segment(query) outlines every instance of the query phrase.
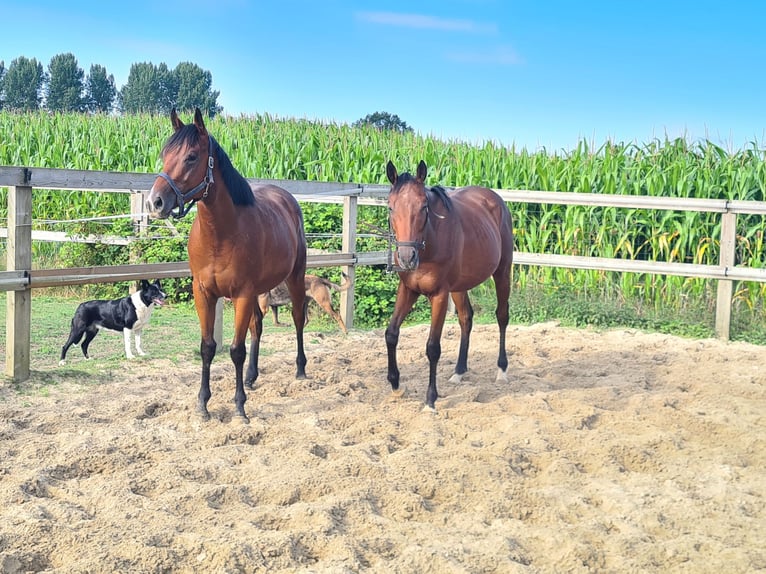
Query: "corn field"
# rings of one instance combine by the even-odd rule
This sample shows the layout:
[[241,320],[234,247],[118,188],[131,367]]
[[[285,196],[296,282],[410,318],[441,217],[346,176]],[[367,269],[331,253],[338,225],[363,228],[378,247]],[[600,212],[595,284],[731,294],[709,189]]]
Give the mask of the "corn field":
[[[453,187],[475,184],[492,188],[763,201],[766,194],[766,152],[755,141],[746,149],[730,152],[708,141],[656,140],[644,144],[607,142],[597,148],[583,141],[572,151],[530,151],[489,142],[481,145],[341,125],[260,116],[216,117],[206,123],[239,171],[246,177],[368,183],[385,183],[385,162],[391,158],[401,171],[412,171],[420,159],[427,161],[430,183]],[[718,264],[720,218],[717,214],[595,207],[525,204],[512,204],[518,251],[608,257],[706,264]],[[171,130],[169,118],[153,116],[94,116],[39,113],[15,114],[0,111],[0,165],[139,172],[158,172],[160,151]],[[657,305],[683,306],[690,298],[712,306],[714,283],[702,279],[564,269],[516,268],[514,280],[519,287],[535,284],[572,286],[579,290]],[[122,194],[44,191],[34,193],[34,222],[61,221],[129,212],[128,197]],[[765,267],[764,240],[765,223],[762,216],[739,216],[737,236],[737,263],[753,267]],[[339,207],[313,204],[306,209],[306,232],[327,231],[328,222],[340,221]],[[734,303],[754,313],[761,312],[766,287],[760,283],[738,283]],[[385,228],[386,210],[373,207],[360,208],[361,222]],[[0,217],[6,218],[6,190],[1,190]]]

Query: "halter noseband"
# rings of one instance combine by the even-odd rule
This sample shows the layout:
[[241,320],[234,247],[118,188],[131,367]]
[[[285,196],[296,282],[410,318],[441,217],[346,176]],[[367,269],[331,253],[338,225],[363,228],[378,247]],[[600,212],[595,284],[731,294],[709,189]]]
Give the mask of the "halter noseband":
[[[172,218],[181,218],[185,216],[199,199],[203,199],[207,197],[210,185],[214,183],[213,172],[214,163],[213,152],[213,144],[212,137],[208,134],[209,142],[209,152],[207,170],[206,175],[202,182],[192,189],[184,193],[178,187],[169,175],[165,172],[159,173],[159,176],[166,180],[177,196],[177,202],[178,212],[174,213],[171,209]],[[193,198],[202,188],[204,192],[200,198]],[[190,198],[191,200],[185,208],[184,205]]]

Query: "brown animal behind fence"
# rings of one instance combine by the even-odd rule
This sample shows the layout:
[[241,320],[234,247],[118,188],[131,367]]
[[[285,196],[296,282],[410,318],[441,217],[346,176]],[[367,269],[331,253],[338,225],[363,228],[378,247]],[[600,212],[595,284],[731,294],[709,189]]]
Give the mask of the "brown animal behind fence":
[[[332,303],[331,291],[344,292],[352,285],[347,275],[343,274],[343,279],[340,285],[318,276],[305,274],[305,288],[306,296],[312,299],[327,313],[336,321],[345,334],[348,330],[340,314],[333,308]],[[262,313],[265,317],[267,309],[271,307],[274,324],[281,325],[278,319],[278,307],[290,303],[290,297],[286,285],[283,283],[266,293],[259,295],[259,305]],[[310,319],[307,312],[306,317],[306,325]]]

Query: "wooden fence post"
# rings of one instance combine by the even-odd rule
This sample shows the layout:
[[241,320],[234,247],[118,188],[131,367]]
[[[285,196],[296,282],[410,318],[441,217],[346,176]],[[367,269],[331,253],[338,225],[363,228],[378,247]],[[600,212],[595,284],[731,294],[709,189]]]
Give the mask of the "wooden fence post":
[[[732,280],[718,280],[715,331],[718,338],[729,340],[730,330],[733,284]],[[736,214],[727,212],[722,215],[719,264],[722,268],[729,269],[735,265],[736,233]]]
[[[6,336],[6,375],[18,383],[28,380],[30,375],[31,289],[28,285],[24,290],[7,291]],[[31,270],[31,230],[32,186],[16,186],[8,188],[8,220],[7,267],[8,271]]]
[[[356,236],[357,222],[358,196],[344,196],[343,207],[342,252],[356,254]],[[354,306],[354,302],[355,264],[340,267],[342,272],[346,274],[351,284],[350,288],[345,291],[341,292],[340,303],[340,314],[348,330],[353,328]]]
[[[145,198],[144,193],[139,191],[130,194],[131,219],[134,235],[138,237],[144,237],[148,228],[148,215],[144,211],[144,204]],[[129,262],[133,264],[138,262],[135,246],[131,243],[129,246]],[[136,290],[140,288],[140,280],[133,281],[133,289]]]

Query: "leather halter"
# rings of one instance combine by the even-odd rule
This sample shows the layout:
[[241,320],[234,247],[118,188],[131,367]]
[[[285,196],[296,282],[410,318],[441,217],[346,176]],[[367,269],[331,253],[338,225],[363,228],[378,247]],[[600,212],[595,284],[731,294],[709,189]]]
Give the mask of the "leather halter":
[[[392,225],[390,215],[389,218],[389,224],[390,240],[398,250],[399,247],[412,247],[418,250],[422,250],[425,249],[425,239],[418,241],[401,241],[397,240],[394,230]],[[429,210],[426,205],[426,216],[424,224],[422,230],[424,230],[428,223]]]
[[[418,250],[424,250],[426,244],[425,239],[418,241],[397,241],[391,222],[390,214],[389,216],[389,226],[390,238],[396,247],[412,247]],[[422,230],[424,230],[428,224],[431,211],[430,207],[426,203],[426,218]],[[445,219],[446,216],[433,212],[434,216],[440,219]]]
[[[165,172],[159,173],[159,176],[166,180],[177,196],[177,202],[178,212],[174,213],[171,209],[171,216],[175,218],[182,218],[189,212],[196,202],[207,197],[210,185],[214,183],[213,172],[214,165],[212,136],[208,135],[209,141],[209,152],[206,176],[201,183],[192,189],[186,192],[182,192],[170,176]],[[197,193],[204,189],[204,193],[198,198],[193,198]],[[190,200],[191,200],[185,208],[184,204]]]

